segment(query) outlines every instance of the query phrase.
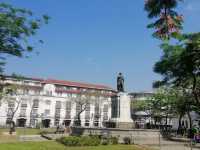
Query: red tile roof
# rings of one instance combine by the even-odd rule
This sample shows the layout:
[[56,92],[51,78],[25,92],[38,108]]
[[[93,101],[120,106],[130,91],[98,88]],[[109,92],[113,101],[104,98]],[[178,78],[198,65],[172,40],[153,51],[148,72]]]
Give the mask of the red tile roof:
[[[117,90],[115,90],[110,87],[102,85],[95,84],[85,83],[70,81],[63,80],[49,79],[36,78],[30,77],[24,77],[25,80],[30,80],[37,81],[48,84],[54,84],[67,86],[74,87],[86,88],[90,89],[94,89],[107,90],[116,92],[115,91]],[[5,76],[7,77],[14,78],[13,76]]]
[[86,83],[77,82],[71,81],[60,80],[50,79],[46,79],[48,80],[44,80],[43,83],[50,84],[54,84],[67,86],[76,87],[84,88],[95,89],[101,89],[106,90],[115,91],[115,90],[107,86],[94,84]]

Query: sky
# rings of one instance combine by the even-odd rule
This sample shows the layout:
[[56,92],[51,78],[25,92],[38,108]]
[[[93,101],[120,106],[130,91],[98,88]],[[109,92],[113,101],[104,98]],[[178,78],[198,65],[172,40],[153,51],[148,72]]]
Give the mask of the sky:
[[[151,22],[147,17],[144,7],[144,0],[31,0],[0,0],[0,2],[6,2],[18,7],[32,10],[35,16],[40,16],[47,13],[51,18],[49,24],[42,27],[32,39],[42,39],[44,44],[33,43],[36,51],[39,51],[39,55],[32,53],[29,58],[20,58],[10,57],[6,60],[8,61],[4,71],[8,74],[16,73],[25,76],[32,77],[49,78],[84,82],[107,85],[116,89],[116,78],[118,73],[122,72],[125,78],[125,90],[128,92],[152,91],[152,82],[161,78],[161,76],[153,72],[153,64],[158,61],[162,53],[159,47],[159,41],[151,37],[152,31],[146,28],[147,24]],[[195,32],[200,31],[200,0],[184,0],[183,4],[179,5],[178,11],[184,15],[184,32]]]

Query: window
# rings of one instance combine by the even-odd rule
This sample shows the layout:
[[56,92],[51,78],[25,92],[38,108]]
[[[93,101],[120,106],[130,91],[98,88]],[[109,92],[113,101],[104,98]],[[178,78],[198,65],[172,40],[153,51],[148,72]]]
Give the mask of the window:
[[90,120],[90,104],[86,104],[85,108],[86,106],[85,113],[85,118],[86,120]]
[[14,110],[14,108],[8,108],[7,115],[8,118],[11,118],[13,114]]
[[120,112],[119,107],[118,101],[117,97],[112,97],[111,100],[111,104],[112,110],[111,108],[112,114],[112,118],[117,118],[118,116],[118,112]]
[[56,109],[55,112],[55,118],[60,118],[60,109]]
[[60,121],[59,119],[55,119],[54,124],[54,126],[58,126]]
[[29,93],[29,89],[24,89],[23,92],[24,95],[28,95]]
[[23,80],[24,84],[29,84],[31,82],[27,81],[24,81]]
[[46,95],[51,96],[52,96],[52,91],[46,91]]
[[66,117],[64,118],[68,119],[71,119],[71,103],[72,102],[68,101],[66,103]]
[[46,100],[45,103],[47,105],[51,105],[51,101],[50,100]]
[[76,117],[81,111],[81,105],[77,103],[76,104]]
[[61,101],[56,101],[56,109],[61,109]]
[[22,99],[21,106],[22,107],[27,107],[27,100],[26,99]]
[[33,102],[33,108],[38,108],[39,106],[39,100],[38,99],[34,99]]
[[45,109],[44,114],[45,116],[49,116],[50,114],[50,109]]
[[26,106],[25,108],[21,107],[20,112],[20,117],[25,117],[26,115]]
[[55,110],[55,122],[54,123],[56,127],[59,123],[60,119],[61,105],[61,101],[56,101]]
[[35,91],[35,95],[40,95],[40,90],[35,90],[34,93]]
[[10,108],[14,108],[15,106],[15,101],[12,101],[12,100],[8,102],[8,107]]
[[31,118],[37,118],[38,116],[38,109],[33,109],[31,114]]
[[60,92],[57,92],[58,96],[62,97],[62,92],[58,91]]
[[94,121],[94,126],[97,127],[99,126],[99,121]]
[[90,121],[89,120],[85,120],[85,126],[89,127],[88,126],[90,125]]
[[95,105],[94,116],[94,120],[96,120],[97,121],[100,117],[100,115],[99,110],[100,112],[99,104],[97,102]]
[[108,120],[108,105],[106,104],[104,104],[103,113],[103,119],[104,121]]

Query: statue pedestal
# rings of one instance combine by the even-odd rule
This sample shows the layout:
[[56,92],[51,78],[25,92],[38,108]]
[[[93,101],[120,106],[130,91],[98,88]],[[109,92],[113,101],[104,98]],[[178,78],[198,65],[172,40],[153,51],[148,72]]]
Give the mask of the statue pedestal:
[[131,104],[130,95],[129,97],[128,93],[121,92],[119,93],[118,94],[116,100],[118,104],[117,115],[117,117],[112,119],[114,120],[112,121],[116,122],[116,127],[119,128],[123,128],[128,129],[133,128],[133,120],[131,118]]

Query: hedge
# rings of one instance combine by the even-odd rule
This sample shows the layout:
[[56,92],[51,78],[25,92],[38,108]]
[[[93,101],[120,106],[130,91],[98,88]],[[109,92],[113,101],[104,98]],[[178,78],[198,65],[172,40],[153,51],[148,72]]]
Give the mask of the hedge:
[[100,139],[98,136],[80,136],[82,137],[74,136],[70,136],[66,137],[62,137],[56,140],[59,142],[67,146],[97,146],[101,144],[102,145],[106,145],[110,144],[115,145],[113,144],[118,144],[118,139],[117,137],[103,138]]
[[94,136],[85,136],[81,137],[73,136],[70,136],[66,137],[62,137],[59,139],[57,139],[57,141],[67,146],[96,146],[100,145],[101,140],[98,137]]

